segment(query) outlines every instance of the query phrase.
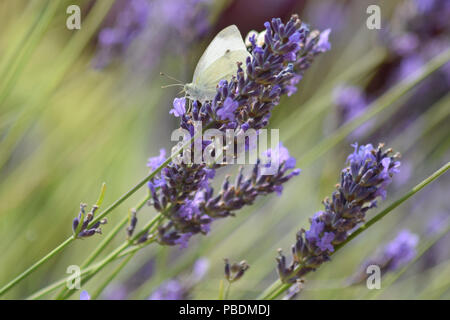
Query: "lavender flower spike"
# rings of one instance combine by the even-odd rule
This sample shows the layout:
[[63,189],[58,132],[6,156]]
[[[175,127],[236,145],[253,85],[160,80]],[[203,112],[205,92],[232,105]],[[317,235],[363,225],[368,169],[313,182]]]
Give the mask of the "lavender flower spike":
[[98,205],[94,205],[90,212],[86,213],[85,209],[87,205],[81,202],[80,206],[80,210],[78,216],[73,220],[72,225],[72,230],[74,234],[77,238],[85,238],[90,237],[97,233],[100,234],[102,233],[100,226],[107,223],[107,219],[105,218],[99,221],[89,228],[88,227],[89,223],[93,221],[95,213],[98,209]]
[[371,144],[359,146],[354,144],[355,151],[346,159],[350,165],[341,172],[341,179],[330,199],[326,198],[323,202],[325,209],[317,213],[311,218],[311,226],[309,230],[301,229],[297,234],[297,241],[292,247],[293,262],[287,266],[285,257],[280,250],[278,261],[278,272],[282,281],[288,283],[293,283],[307,273],[314,270],[324,262],[330,260],[330,254],[334,251],[336,246],[344,242],[352,230],[360,223],[364,221],[367,210],[376,206],[376,200],[379,196],[384,199],[386,195],[386,189],[392,180],[392,176],[399,171],[398,154],[391,155],[392,149],[384,151],[382,143],[375,149]]
[[214,190],[209,184],[209,179],[214,176],[214,171],[202,165],[193,165],[189,167],[182,167],[171,165],[163,170],[161,179],[165,181],[159,191],[152,189],[152,201],[155,208],[159,211],[164,212],[169,222],[159,228],[159,235],[158,240],[161,244],[186,246],[189,239],[194,235],[200,233],[205,235],[209,232],[211,224],[214,220],[234,215],[234,212],[246,205],[251,205],[258,196],[267,195],[275,192],[280,194],[285,183],[300,173],[300,169],[295,169],[295,159],[290,156],[288,150],[281,146],[279,154],[280,162],[275,173],[271,175],[262,175],[266,165],[259,160],[250,174],[244,175],[243,168],[239,171],[234,184],[229,182],[230,178],[226,177],[218,194],[214,196]]

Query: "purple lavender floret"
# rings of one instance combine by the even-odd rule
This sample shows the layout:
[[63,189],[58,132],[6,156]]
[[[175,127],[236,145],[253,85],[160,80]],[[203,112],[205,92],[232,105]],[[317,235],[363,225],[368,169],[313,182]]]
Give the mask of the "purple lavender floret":
[[417,254],[416,248],[419,241],[418,235],[412,233],[408,230],[404,229],[398,233],[395,239],[394,239],[383,247],[373,256],[368,258],[362,263],[357,272],[349,279],[349,283],[353,285],[361,283],[366,279],[368,275],[366,271],[368,266],[373,265],[377,265],[380,269],[381,273],[383,274],[397,270],[410,262]]
[[235,121],[235,113],[238,107],[238,103],[229,97],[225,99],[225,100],[222,107],[221,108],[217,110],[217,115],[220,120],[228,120],[232,122]]
[[349,166],[341,171],[341,180],[331,197],[323,200],[324,210],[316,213],[311,219],[311,225],[309,230],[301,229],[297,234],[297,241],[292,247],[293,262],[288,266],[286,258],[280,250],[278,260],[278,272],[283,282],[292,283],[307,273],[314,270],[322,264],[330,259],[330,254],[335,251],[336,246],[346,241],[349,234],[356,226],[364,221],[367,210],[376,206],[376,198],[386,196],[386,188],[392,180],[392,176],[397,173],[400,163],[397,159],[399,154],[391,155],[392,149],[384,151],[382,143],[375,149],[371,144],[359,146],[354,144],[355,151],[347,158]]
[[[163,164],[166,159],[166,150],[164,149],[160,149],[160,151],[159,156],[152,157],[148,159],[147,165],[150,169],[151,172],[155,171],[159,166]],[[165,180],[161,177],[161,174],[157,174],[153,179],[149,181],[148,185],[151,191],[156,189],[154,188],[158,188],[165,184]]]
[[175,98],[173,103],[173,107],[170,111],[169,113],[174,115],[176,117],[180,117],[186,113],[186,99],[184,98]]

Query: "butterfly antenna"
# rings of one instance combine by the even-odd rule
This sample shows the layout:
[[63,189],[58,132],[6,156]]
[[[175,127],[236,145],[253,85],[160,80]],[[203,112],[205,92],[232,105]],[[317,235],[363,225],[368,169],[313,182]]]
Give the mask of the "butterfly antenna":
[[177,86],[185,86],[183,84],[179,83],[175,84],[168,84],[170,85],[161,86],[161,88],[165,88]]
[[162,72],[159,73],[161,74],[159,75],[164,76],[179,83],[183,83],[183,82],[177,79]]

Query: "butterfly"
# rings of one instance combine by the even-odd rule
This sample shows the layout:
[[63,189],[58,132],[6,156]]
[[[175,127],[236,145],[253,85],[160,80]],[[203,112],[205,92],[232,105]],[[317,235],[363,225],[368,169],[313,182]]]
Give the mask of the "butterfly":
[[237,62],[245,63],[246,59],[250,56],[239,30],[235,25],[230,25],[218,33],[209,45],[199,60],[194,72],[192,82],[184,85],[184,90],[188,98],[192,100],[198,100],[201,102],[212,100],[216,94],[216,87],[221,80],[231,80],[232,76],[237,74]]

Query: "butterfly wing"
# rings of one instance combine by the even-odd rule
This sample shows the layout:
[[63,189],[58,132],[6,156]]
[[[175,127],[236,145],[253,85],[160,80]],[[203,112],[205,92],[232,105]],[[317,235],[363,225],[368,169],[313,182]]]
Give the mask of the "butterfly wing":
[[218,83],[222,80],[230,80],[232,76],[236,75],[237,69],[237,62],[244,62],[249,54],[246,50],[239,50],[237,51],[230,51],[226,53],[207,68],[202,71],[198,76],[196,84],[199,88],[209,89],[213,89],[214,91]]
[[[209,45],[199,60],[193,75],[193,83],[202,86],[204,83],[204,72],[211,73],[210,71],[207,71],[212,65],[221,60],[221,66],[226,62],[230,61],[230,63],[226,63],[230,69],[236,71],[236,62],[239,61],[244,62],[249,53],[247,52],[245,44],[239,31],[235,25],[231,25],[219,32]],[[233,61],[229,59],[222,59],[226,54],[234,59],[235,54],[231,54],[236,51],[241,53],[237,55],[239,59]],[[229,69],[221,68],[216,73],[224,72],[228,73]],[[225,77],[223,75],[218,75],[219,80],[227,78],[225,73]]]

